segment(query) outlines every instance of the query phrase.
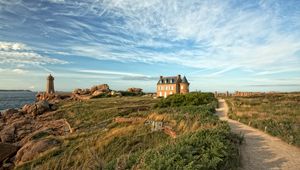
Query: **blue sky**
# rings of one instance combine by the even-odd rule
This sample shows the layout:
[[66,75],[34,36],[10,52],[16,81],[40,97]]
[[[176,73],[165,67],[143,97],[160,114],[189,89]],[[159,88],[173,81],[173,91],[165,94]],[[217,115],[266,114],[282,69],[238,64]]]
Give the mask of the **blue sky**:
[[234,0],[230,1],[208,0],[100,0],[0,0],[0,89],[29,89],[37,91],[45,90],[45,78],[50,73],[54,75],[56,90],[68,91],[77,88],[87,88],[93,85],[105,83],[109,84],[112,89],[119,89],[123,90],[129,87],[139,87],[147,91],[155,91],[156,83],[160,75],[170,76],[179,74],[186,75],[191,84],[190,88],[194,90],[211,91],[233,91],[237,90],[250,91],[300,91],[300,0]]

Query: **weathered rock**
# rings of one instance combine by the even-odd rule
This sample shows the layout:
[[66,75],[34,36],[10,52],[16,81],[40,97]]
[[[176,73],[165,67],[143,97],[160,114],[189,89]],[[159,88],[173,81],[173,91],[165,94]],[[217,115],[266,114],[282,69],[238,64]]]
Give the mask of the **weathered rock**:
[[94,97],[102,95],[104,93],[106,93],[101,90],[97,90],[95,91],[94,92],[92,95]]
[[18,148],[17,146],[10,144],[4,143],[0,143],[0,163],[1,163],[5,160],[11,157],[17,152]]
[[37,94],[36,97],[37,101],[41,101],[45,100],[48,101],[52,101],[61,100],[61,96],[55,93],[47,93],[41,92]]
[[82,93],[82,95],[90,94],[90,89],[84,89]]
[[1,129],[0,136],[1,142],[4,142],[9,143],[14,141],[15,137],[15,127],[13,126],[7,126],[9,127],[5,127],[2,131]]
[[97,97],[105,93],[108,95],[110,95],[111,90],[110,90],[108,85],[106,84],[102,84],[100,85],[94,86],[89,89],[75,89],[72,93],[72,99],[75,100],[87,100],[92,98]]
[[[7,125],[1,130],[0,134],[0,138],[2,142],[6,142],[11,143],[15,142],[19,140],[31,132],[29,131],[24,131],[31,127],[32,122],[28,119],[24,119],[26,118],[22,119],[19,119],[16,121],[12,123]],[[29,125],[30,127],[28,127]]]
[[104,92],[109,92],[110,90],[108,85],[106,84],[100,84],[102,85],[97,85],[97,90],[102,90]]
[[138,93],[142,92],[143,89],[139,88],[128,88],[128,92],[133,92]]
[[34,116],[44,113],[46,111],[50,110],[50,106],[48,102],[44,100],[42,101],[40,101],[30,105],[24,105],[22,109],[22,111],[28,114],[32,114],[30,115]]
[[72,93],[72,94],[85,95],[90,94],[90,92],[91,94],[90,89],[75,89]]
[[14,114],[20,112],[16,109],[8,109],[4,111],[1,115],[6,118],[10,117]]
[[82,90],[83,89],[76,88],[78,89],[76,89],[71,93],[74,94],[80,94]]
[[17,152],[16,157],[16,163],[18,164],[22,164],[22,163],[33,159],[38,155],[60,144],[60,141],[53,139],[46,138],[38,141],[30,141],[27,143]]
[[50,109],[54,111],[58,109],[58,106],[55,104],[50,104]]
[[91,87],[90,91],[92,95],[96,90],[98,90],[97,86],[92,86],[94,87]]

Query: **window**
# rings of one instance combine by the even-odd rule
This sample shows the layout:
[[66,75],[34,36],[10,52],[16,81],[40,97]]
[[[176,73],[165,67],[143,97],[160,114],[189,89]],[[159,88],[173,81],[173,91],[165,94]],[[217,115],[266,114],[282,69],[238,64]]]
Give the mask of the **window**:
[[171,91],[170,94],[171,95],[174,93]]
[[170,87],[166,86],[166,90],[169,90],[169,88]]
[[175,87],[171,86],[171,90],[174,90],[174,88]]
[[162,96],[162,92],[161,93],[160,91],[159,96]]
[[183,89],[183,86],[181,86],[181,89]]

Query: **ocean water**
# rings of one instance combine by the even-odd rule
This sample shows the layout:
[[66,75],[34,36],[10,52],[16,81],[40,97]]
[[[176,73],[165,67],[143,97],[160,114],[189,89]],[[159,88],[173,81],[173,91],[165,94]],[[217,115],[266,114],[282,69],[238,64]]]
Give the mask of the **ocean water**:
[[10,108],[21,108],[23,105],[32,103],[35,101],[35,97],[36,93],[27,91],[0,91],[0,111],[3,110]]

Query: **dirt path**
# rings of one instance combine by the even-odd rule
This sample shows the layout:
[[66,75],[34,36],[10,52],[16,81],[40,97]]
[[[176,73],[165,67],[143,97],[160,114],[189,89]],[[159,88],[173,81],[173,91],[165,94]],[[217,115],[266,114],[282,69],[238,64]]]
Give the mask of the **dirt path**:
[[300,170],[300,149],[296,147],[290,145],[275,137],[273,137],[259,130],[253,128],[241,123],[227,118],[228,107],[225,101],[221,99],[219,102],[219,109],[217,109],[217,113],[220,117],[221,120],[227,120],[231,128],[234,133],[238,133],[244,134],[244,142],[241,148],[242,169],[247,170]]

